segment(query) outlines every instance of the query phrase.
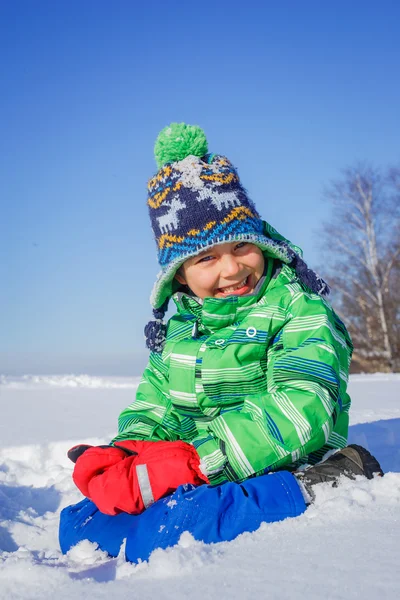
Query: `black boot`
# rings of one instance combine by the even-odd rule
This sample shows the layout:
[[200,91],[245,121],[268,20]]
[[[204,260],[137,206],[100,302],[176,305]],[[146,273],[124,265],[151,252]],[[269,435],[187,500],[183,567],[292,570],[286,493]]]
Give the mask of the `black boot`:
[[316,497],[313,488],[316,484],[327,482],[331,483],[332,487],[337,487],[341,475],[353,480],[357,475],[361,475],[371,480],[375,474],[383,477],[383,472],[378,461],[364,448],[356,444],[352,444],[332,455],[326,460],[311,467],[303,471],[298,471],[295,475],[309,496],[311,501]]

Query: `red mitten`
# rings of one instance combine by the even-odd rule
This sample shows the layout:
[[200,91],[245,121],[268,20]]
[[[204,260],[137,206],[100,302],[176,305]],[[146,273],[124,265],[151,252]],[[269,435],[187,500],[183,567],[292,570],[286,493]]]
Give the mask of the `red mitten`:
[[138,514],[153,502],[171,493],[180,485],[188,483],[200,485],[209,481],[201,472],[199,466],[199,457],[193,446],[182,441],[172,442],[154,442],[135,440],[126,440],[115,443],[115,447],[75,447],[69,451],[78,455],[73,475],[74,482],[83,494],[92,500],[101,512],[113,515],[123,512]]

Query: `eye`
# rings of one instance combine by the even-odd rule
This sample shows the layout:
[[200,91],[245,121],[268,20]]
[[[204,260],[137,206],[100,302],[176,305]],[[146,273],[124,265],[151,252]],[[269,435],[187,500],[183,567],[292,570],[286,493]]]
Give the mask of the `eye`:
[[240,249],[246,246],[247,244],[248,246],[248,242],[242,242],[238,243],[235,247],[235,250]]
[[205,256],[201,258],[196,262],[198,263],[207,262],[213,258],[211,255],[206,255],[208,256]]

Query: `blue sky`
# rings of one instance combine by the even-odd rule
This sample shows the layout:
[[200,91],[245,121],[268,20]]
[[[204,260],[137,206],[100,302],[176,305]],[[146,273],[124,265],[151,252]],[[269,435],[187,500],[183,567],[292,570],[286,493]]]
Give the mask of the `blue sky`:
[[318,265],[321,222],[329,217],[329,206],[322,201],[322,189],[346,167],[364,159],[382,167],[399,162],[400,50],[400,4],[396,1],[309,1],[196,3],[184,1],[157,2],[66,0],[51,1],[3,0],[0,5],[1,93],[0,132],[0,248],[1,314],[0,373],[49,373],[138,374],[146,361],[142,329],[150,316],[149,295],[158,267],[146,206],[146,182],[156,169],[152,149],[158,132],[171,121],[184,121],[204,127],[211,150],[227,155],[238,168],[242,180],[266,220],[304,249],[309,265]]

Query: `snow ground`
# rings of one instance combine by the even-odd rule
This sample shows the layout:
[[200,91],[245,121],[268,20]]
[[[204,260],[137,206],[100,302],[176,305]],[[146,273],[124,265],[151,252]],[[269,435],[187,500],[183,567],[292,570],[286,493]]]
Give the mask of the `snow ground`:
[[88,542],[80,545],[63,557],[58,548],[58,518],[61,508],[82,498],[71,480],[72,465],[66,457],[67,448],[78,442],[106,443],[115,432],[116,420],[120,410],[132,401],[138,379],[79,376],[0,378],[0,600],[70,599],[137,598],[143,600],[159,598],[202,600],[206,596],[232,600],[254,597],[284,599],[395,599],[400,598],[400,577],[398,573],[400,528],[400,375],[352,376],[349,389],[353,399],[351,418],[350,440],[368,447],[379,459],[386,473],[384,478],[371,481],[344,482],[337,490],[321,485],[315,504],[300,517],[271,525],[264,524],[257,532],[240,536],[232,542],[207,546],[184,534],[178,546],[165,551],[155,551],[148,562],[137,565],[126,564],[123,558],[109,559]]

